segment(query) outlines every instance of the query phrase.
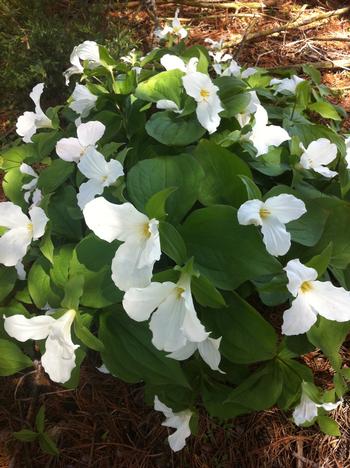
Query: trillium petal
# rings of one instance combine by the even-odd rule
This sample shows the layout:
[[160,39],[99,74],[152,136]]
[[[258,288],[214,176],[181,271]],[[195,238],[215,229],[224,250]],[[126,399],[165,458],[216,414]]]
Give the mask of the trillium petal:
[[45,352],[42,356],[41,360],[43,367],[53,382],[64,383],[70,379],[72,371],[75,367],[75,358],[76,360],[74,349],[79,346],[73,346],[73,347],[68,354],[67,349],[62,349],[61,343],[56,339],[49,336],[46,341],[45,346]]
[[252,224],[257,226],[262,224],[262,220],[260,214],[260,210],[264,207],[264,203],[261,200],[255,199],[253,200],[249,200],[240,206],[237,212],[237,216],[239,224],[244,225],[248,225]]
[[205,89],[210,95],[214,94],[218,91],[218,87],[213,84],[209,76],[203,73],[199,72],[194,72],[189,74],[182,77],[182,81],[186,92],[189,96],[193,97],[197,102],[200,102],[204,99],[201,95],[201,90]]
[[157,101],[156,105],[157,109],[163,109],[172,111],[176,113],[180,113],[183,111],[181,110],[180,110],[177,104],[173,101],[165,99],[164,99]]
[[33,88],[29,96],[31,98],[35,105],[35,111],[38,115],[38,113],[43,113],[40,104],[40,99],[44,89],[44,83],[40,83],[33,87]]
[[105,126],[101,122],[97,121],[92,121],[85,123],[81,124],[77,129],[77,133],[78,139],[81,145],[85,147],[92,145],[93,146],[101,139],[105,131]]
[[222,338],[215,339],[208,337],[207,339],[199,343],[198,344],[198,350],[202,358],[208,365],[212,370],[222,372],[219,368],[219,366],[221,359],[221,355],[219,349],[220,343]]
[[317,320],[317,316],[309,304],[305,294],[299,294],[293,301],[290,308],[285,311],[283,317],[282,334],[289,336],[293,335],[297,335],[305,333],[315,324]]
[[30,143],[32,142],[31,138],[36,132],[36,124],[35,126],[36,115],[34,112],[30,112],[26,111],[25,113],[18,118],[16,125],[16,130],[17,134],[23,137],[23,141],[26,143]]
[[138,242],[125,241],[118,249],[112,261],[111,269],[112,271],[112,279],[118,288],[123,291],[126,291],[131,288],[143,288],[149,285],[151,281],[154,262],[139,267],[140,258],[143,252],[144,246],[142,243]]
[[33,240],[36,240],[43,236],[45,231],[46,225],[49,220],[44,211],[41,207],[33,206],[29,211],[29,215],[31,219],[33,227],[33,233],[32,231]]
[[22,163],[19,168],[20,172],[24,174],[29,175],[35,178],[38,178],[38,176],[36,172],[34,171],[32,167],[25,163]]
[[19,341],[24,342],[30,339],[39,340],[45,339],[48,335],[51,327],[54,323],[55,319],[49,316],[44,315],[30,318],[30,319],[18,314],[9,317],[5,317],[4,323],[4,327],[7,334],[12,337]]
[[270,254],[276,256],[285,255],[288,251],[291,245],[291,238],[290,233],[287,232],[284,224],[279,221],[276,217],[270,215],[263,219],[261,229],[263,236],[263,240],[267,250]]
[[191,435],[191,431],[189,425],[192,414],[193,413],[188,410],[177,414],[180,415],[181,413],[181,423],[176,431],[168,437],[169,447],[175,452],[182,450],[186,443],[186,439]]
[[155,395],[154,402],[154,408],[155,410],[163,413],[166,418],[169,418],[173,416],[174,414],[171,408],[170,408],[160,401],[157,395]]
[[325,138],[320,138],[310,143],[305,152],[301,157],[300,161],[302,165],[305,159],[309,159],[310,166],[311,168],[319,166],[328,164],[336,159],[337,153],[337,146],[329,140]]
[[184,72],[186,72],[187,71],[185,63],[181,58],[174,55],[169,54],[165,54],[165,55],[161,57],[160,62],[164,68],[168,71],[169,70],[178,69]]
[[29,218],[25,215],[20,207],[11,202],[0,202],[0,226],[5,227],[10,229],[20,227],[25,227],[30,222]]
[[286,130],[279,126],[272,125],[268,125],[265,129],[265,134],[266,144],[269,146],[274,146],[278,147],[279,146],[285,141],[287,141],[291,139],[291,138]]
[[268,198],[265,202],[266,209],[282,223],[287,223],[293,220],[300,218],[306,211],[305,205],[303,201],[290,194],[283,194]]
[[181,361],[185,360],[192,356],[197,349],[197,343],[192,342],[188,341],[185,345],[185,346],[169,354],[167,354],[167,357],[170,358]]
[[17,274],[19,280],[24,281],[26,278],[26,272],[23,265],[22,261],[19,261],[15,266],[15,267]]
[[167,282],[161,283],[153,282],[144,288],[132,288],[127,290],[124,296],[123,302],[123,306],[127,314],[133,319],[137,321],[141,321],[148,320],[152,313],[166,298],[177,286],[171,282]]
[[306,281],[312,281],[316,280],[318,275],[316,270],[312,268],[306,266],[301,263],[299,259],[293,259],[288,262],[285,268],[283,268],[287,275],[288,279],[288,283],[287,287],[289,291],[293,296],[297,296],[299,290],[302,284]]
[[221,120],[219,114],[223,109],[220,100],[218,96],[214,95],[211,100],[198,102],[196,110],[196,114],[199,122],[210,134],[214,133],[220,124]]
[[14,266],[24,257],[31,242],[32,238],[32,233],[28,227],[18,227],[5,232],[0,239],[0,264],[7,266]]
[[114,183],[118,178],[123,176],[124,174],[123,166],[122,165],[119,161],[115,160],[110,160],[107,164],[107,172],[108,170],[107,178],[105,183],[106,187]]
[[93,147],[91,147],[86,150],[84,157],[79,160],[78,167],[79,171],[86,177],[90,179],[94,179],[98,180],[102,183],[103,182],[102,178],[108,175],[108,168],[107,163],[103,155],[99,152]]
[[331,171],[328,167],[320,166],[316,166],[318,167],[314,167],[313,170],[318,173],[327,178],[331,178],[335,177],[338,173],[335,171]]
[[149,325],[153,335],[152,342],[157,349],[172,352],[186,345],[187,340],[181,329],[186,313],[185,301],[175,292],[169,295],[153,314]]
[[144,233],[142,229],[149,223],[148,217],[141,213],[130,203],[126,203],[119,205],[111,203],[102,197],[98,197],[87,204],[84,209],[84,215],[87,226],[99,237],[107,242],[111,242],[116,239],[123,241],[132,239],[133,240],[139,239],[140,240],[144,238]]
[[59,157],[63,160],[70,162],[78,162],[80,159],[84,151],[84,147],[82,146],[77,138],[69,137],[71,138],[64,138],[59,140],[56,145],[56,152]]
[[317,313],[329,320],[340,322],[350,321],[350,293],[341,287],[336,287],[329,281],[324,282],[316,281],[311,282],[311,290],[304,294],[313,310]]
[[198,318],[193,302],[191,292],[189,287],[181,294],[185,301],[185,306],[186,310],[181,328],[181,332],[182,331],[189,341],[200,342],[206,340],[209,334],[205,330],[205,328],[202,324]]
[[161,249],[159,232],[158,227],[159,223],[156,219],[149,220],[148,229],[149,235],[143,243],[142,252],[138,263],[138,267],[141,268],[150,264],[153,264],[160,259],[161,255]]
[[312,422],[314,418],[316,418],[318,414],[317,406],[307,395],[303,393],[300,402],[296,407],[293,412],[293,419],[296,425],[300,426],[308,422]]
[[79,192],[77,194],[77,202],[80,209],[83,210],[88,202],[94,199],[96,195],[102,194],[104,189],[104,185],[102,181],[99,181],[95,179],[91,179],[86,182],[81,184],[79,188]]

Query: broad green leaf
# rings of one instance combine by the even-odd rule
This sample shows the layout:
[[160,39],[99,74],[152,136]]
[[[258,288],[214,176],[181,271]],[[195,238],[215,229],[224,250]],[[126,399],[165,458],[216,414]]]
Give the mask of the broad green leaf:
[[64,297],[61,303],[62,308],[68,309],[68,310],[72,309],[77,311],[79,307],[79,302],[81,297],[83,293],[84,285],[84,279],[83,275],[74,275],[69,278],[64,287]]
[[91,332],[84,324],[79,312],[77,312],[74,322],[74,331],[79,340],[85,345],[89,348],[99,352],[103,351],[104,349],[103,343],[94,335]]
[[245,186],[247,192],[247,196],[248,200],[257,199],[261,200],[262,198],[262,194],[259,188],[254,182],[251,178],[244,175],[240,175],[238,176]]
[[44,433],[40,433],[38,438],[40,447],[42,451],[48,454],[55,456],[59,455],[59,451],[55,443],[52,439],[47,433],[43,432]]
[[50,282],[50,272],[51,264],[45,257],[39,257],[33,264],[28,274],[28,289],[31,297],[35,305],[40,309],[44,308],[48,304],[52,307],[59,307],[63,295],[63,291],[59,290],[51,280]]
[[218,94],[225,110],[220,114],[224,117],[232,117],[246,110],[246,108],[250,101],[250,95],[243,92],[246,88],[246,84],[241,80],[235,77],[224,76],[224,77],[215,78],[214,82],[219,88]]
[[209,64],[211,60],[207,50],[206,47],[199,45],[196,45],[189,47],[182,53],[182,57],[186,59],[187,58],[196,57],[198,58],[197,71],[203,73],[207,74]]
[[207,306],[213,308],[223,308],[226,304],[225,300],[221,294],[213,285],[209,280],[202,275],[198,276],[200,277],[193,276],[191,282],[191,290],[193,295],[198,303],[203,306]]
[[198,121],[196,116],[192,114],[186,117],[182,117],[170,111],[161,111],[153,114],[146,124],[146,130],[149,135],[162,144],[170,146],[186,146],[197,141],[206,133],[206,129],[202,127]]
[[277,354],[277,336],[272,326],[249,304],[235,293],[226,296],[227,307],[208,312],[203,311],[201,318],[206,325],[208,330],[214,331],[217,336],[222,336],[222,340],[220,346],[220,350],[223,355],[232,362],[240,364],[248,364],[272,359]]
[[40,433],[42,433],[44,430],[45,416],[45,407],[46,406],[42,405],[39,410],[36,416],[35,420],[35,424],[36,430]]
[[199,200],[203,205],[223,204],[227,204],[238,207],[247,200],[246,190],[245,185],[240,178],[241,175],[252,179],[252,175],[248,165],[237,156],[228,150],[206,140],[202,140],[197,147],[194,153],[195,157],[202,167],[205,175],[201,182],[199,192]]
[[174,101],[179,107],[181,102],[181,95],[183,87],[182,82],[182,76],[185,74],[179,70],[169,70],[157,74],[147,80],[140,83],[137,87],[135,93],[136,97],[145,101],[156,102],[163,99]]
[[311,96],[311,91],[312,89],[310,83],[307,81],[303,81],[297,85],[296,92],[296,103],[304,109],[308,106]]
[[305,65],[307,64],[303,65],[303,72],[310,76],[313,82],[318,85],[321,84],[321,75],[320,71],[311,65]]
[[168,198],[178,187],[169,187],[151,196],[147,202],[145,207],[145,211],[149,218],[155,218],[159,220],[163,219],[167,216],[166,207],[166,202]]
[[333,248],[333,244],[331,241],[326,248],[319,254],[315,256],[308,261],[306,265],[309,267],[314,268],[317,272],[319,277],[323,275],[326,271],[331,260]]
[[0,301],[2,301],[10,294],[14,287],[17,280],[17,274],[15,268],[11,267],[6,267],[2,265],[0,265]]
[[0,159],[1,163],[0,165],[0,169],[7,171],[14,168],[18,168],[23,161],[29,159],[34,156],[34,152],[33,145],[29,144],[23,144],[25,145],[15,146],[8,149],[0,154]]
[[36,432],[26,429],[22,429],[22,430],[15,432],[13,432],[13,436],[18,440],[24,442],[31,442],[35,441],[38,437],[40,435]]
[[36,161],[40,162],[41,161],[52,153],[56,145],[57,141],[61,138],[62,134],[59,130],[51,130],[49,131],[42,131],[36,134],[32,138],[34,145],[35,151]]
[[217,205],[197,210],[190,214],[182,226],[181,232],[185,241],[190,256],[194,256],[196,268],[217,287],[227,290],[233,290],[247,280],[254,280],[261,276],[281,272],[281,265],[277,260],[268,254],[256,226],[241,226],[237,220],[237,210],[233,207],[221,205]]
[[341,434],[338,423],[327,415],[321,415],[317,417],[317,422],[322,432],[328,435],[333,436],[341,436]]
[[326,101],[319,101],[309,105],[309,109],[312,111],[316,112],[325,118],[335,120],[341,120],[341,118],[334,106],[330,103]]
[[234,418],[239,415],[249,413],[250,409],[244,404],[240,404],[235,402],[230,402],[227,400],[232,389],[231,387],[218,382],[203,380],[201,386],[201,394],[204,406],[210,416],[219,418],[223,420]]
[[52,234],[57,236],[76,241],[80,239],[82,235],[82,231],[81,220],[72,218],[72,213],[75,209],[80,213],[78,206],[77,208],[76,192],[72,186],[68,186],[66,187],[62,187],[51,196],[48,205],[48,216],[51,222]]
[[187,259],[187,251],[186,246],[182,237],[175,227],[171,224],[164,221],[159,222],[159,230],[161,246],[161,250],[169,257],[178,265],[181,265],[185,263]]
[[47,260],[49,260],[52,264],[53,262],[54,250],[54,246],[51,237],[51,230],[50,223],[48,223],[46,227],[44,236],[41,239],[39,246],[40,250]]
[[310,368],[292,359],[280,359],[276,362],[281,371],[283,382],[282,391],[277,401],[278,407],[284,410],[286,410],[299,401],[301,390],[301,385],[302,381],[313,381],[313,374]]
[[53,161],[51,165],[46,168],[40,173],[38,181],[38,188],[42,190],[43,194],[47,194],[55,191],[58,187],[64,183],[73,172],[75,168],[73,163],[64,161],[59,159]]
[[30,358],[24,354],[18,346],[14,343],[4,339],[0,339],[0,376],[8,376],[16,373],[28,367],[32,367],[33,364]]
[[169,222],[179,222],[187,213],[198,198],[198,187],[203,174],[201,167],[195,159],[190,154],[182,154],[177,156],[160,157],[139,161],[130,171],[127,178],[127,190],[131,201],[139,211],[144,212],[148,201],[153,195],[167,188],[173,187],[177,187],[176,191],[169,195],[167,202],[167,210]]
[[179,362],[166,357],[165,354],[157,350],[153,345],[151,341],[152,337],[147,323],[142,323],[136,322],[129,318],[123,309],[114,306],[113,309],[105,312],[100,315],[99,337],[105,347],[105,351],[101,352],[102,359],[112,374],[130,383],[134,383],[142,381],[156,385],[176,384],[189,388],[190,386],[185,375],[182,370]]
[[22,188],[24,181],[25,175],[21,173],[18,167],[11,169],[5,174],[2,184],[2,187],[6,198],[15,204],[20,206],[23,210],[27,205],[24,200]]

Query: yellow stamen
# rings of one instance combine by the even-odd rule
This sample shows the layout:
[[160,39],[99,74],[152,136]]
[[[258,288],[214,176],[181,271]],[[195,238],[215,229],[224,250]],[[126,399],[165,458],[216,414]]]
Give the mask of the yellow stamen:
[[306,281],[304,282],[303,282],[300,288],[301,292],[304,293],[305,293],[313,289],[313,287],[310,281]]
[[260,217],[263,219],[268,217],[271,213],[265,208],[261,208],[259,211]]
[[151,233],[149,229],[149,225],[150,224],[146,223],[142,225],[142,233],[145,238],[149,238],[151,235]]
[[181,287],[177,287],[176,289],[176,293],[177,299],[179,299],[182,297],[182,293],[186,290],[185,289]]
[[108,176],[102,176],[101,178],[102,182],[105,182],[107,180]]
[[28,223],[27,226],[27,228],[29,232],[33,232],[33,224],[32,223]]
[[204,98],[205,99],[209,97],[210,96],[210,92],[209,91],[205,89],[201,89],[200,92],[200,96]]

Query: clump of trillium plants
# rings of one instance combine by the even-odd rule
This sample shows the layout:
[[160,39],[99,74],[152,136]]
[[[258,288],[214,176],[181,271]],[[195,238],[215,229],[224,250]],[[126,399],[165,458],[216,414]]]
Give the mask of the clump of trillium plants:
[[[220,44],[208,39],[209,47],[184,45],[187,33],[175,16],[173,23],[156,32],[161,44],[145,56],[134,50],[126,57],[111,57],[106,49],[89,40],[73,49],[70,68],[64,73],[67,83],[74,88],[67,104],[43,110],[39,101],[45,84],[37,84],[30,95],[35,107],[18,118],[17,131],[24,142],[2,153],[3,187],[7,200],[0,204],[1,321],[0,374],[6,376],[28,367],[39,359],[51,380],[71,389],[79,383],[79,369],[90,349],[100,354],[102,370],[129,383],[144,382],[146,401],[164,414],[164,425],[174,429],[168,440],[173,451],[182,449],[191,433],[195,433],[198,409],[203,408],[213,417],[224,419],[277,406],[299,425],[318,424],[322,431],[336,436],[340,432],[330,412],[342,404],[350,376],[338,353],[350,329],[350,176],[350,140],[339,132],[344,110],[327,102],[328,89],[320,83],[320,72],[306,65],[302,78],[290,73],[274,76],[265,69],[240,67]],[[327,391],[314,385],[312,370],[302,363],[300,356],[319,347],[328,358],[334,370],[333,389]]]

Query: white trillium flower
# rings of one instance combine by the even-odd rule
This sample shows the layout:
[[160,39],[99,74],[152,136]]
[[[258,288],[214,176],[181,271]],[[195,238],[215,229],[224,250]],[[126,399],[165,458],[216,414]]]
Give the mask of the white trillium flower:
[[251,119],[251,115],[255,113],[257,109],[257,106],[261,105],[260,101],[255,91],[251,91],[248,93],[250,96],[250,100],[248,105],[244,112],[236,115],[235,117],[241,127],[242,128],[249,123]]
[[161,57],[160,62],[161,64],[167,71],[177,69],[185,73],[192,73],[197,71],[197,67],[199,59],[196,57],[192,57],[187,64],[178,56],[169,54],[165,54],[165,55]]
[[160,39],[166,39],[169,34],[178,36],[181,40],[182,39],[186,38],[188,34],[185,28],[183,28],[178,18],[179,12],[179,8],[177,8],[175,14],[174,18],[172,21],[172,26],[168,25],[166,25],[163,29],[159,29],[155,31],[155,35]]
[[342,399],[335,403],[328,403],[318,404],[309,398],[305,392],[303,392],[301,398],[300,402],[295,408],[293,412],[293,420],[296,425],[300,426],[306,423],[311,423],[318,415],[318,408],[322,408],[327,411],[331,411],[337,408],[342,404]]
[[88,116],[91,110],[96,106],[97,96],[91,93],[87,87],[83,85],[77,83],[71,97],[73,101],[69,105],[69,107],[83,118]]
[[210,134],[216,131],[217,128],[220,124],[221,119],[219,113],[224,110],[217,93],[220,89],[216,86],[215,86],[208,75],[198,72],[194,72],[184,76],[182,79],[185,90],[188,95],[194,98],[197,104],[196,114],[199,122]]
[[217,371],[225,373],[219,369],[219,365],[221,360],[221,355],[219,350],[220,344],[222,337],[215,339],[209,337],[205,340],[200,342],[189,342],[183,347],[167,355],[167,357],[177,360],[182,361],[187,359],[191,356],[198,350],[201,357],[208,365],[212,370]]
[[99,47],[97,43],[93,41],[85,41],[79,45],[74,47],[72,52],[70,56],[70,61],[72,66],[66,70],[63,74],[66,80],[66,85],[70,84],[69,83],[70,77],[74,74],[83,74],[84,68],[80,61],[88,61],[89,68],[94,68],[100,65]]
[[224,53],[223,51],[219,50],[215,52],[209,52],[209,54],[213,59],[213,67],[215,71],[218,75],[222,75],[223,68],[222,64],[232,59],[232,55],[230,54]]
[[125,291],[132,287],[141,288],[145,287],[151,282],[153,267],[155,262],[160,259],[161,253],[159,234],[158,227],[159,222],[155,219],[150,220],[147,216],[140,212],[130,203],[125,203],[120,205],[112,204],[102,197],[98,197],[87,204],[84,209],[83,212],[87,226],[100,238],[108,242],[111,242],[117,239],[123,243],[117,250],[111,266],[113,281],[120,290]]
[[25,256],[31,242],[36,240],[43,236],[48,219],[45,213],[41,208],[34,206],[29,211],[29,217],[24,214],[20,207],[10,202],[2,202],[0,205],[0,226],[4,227],[8,229],[0,238],[0,263],[6,266],[16,266],[19,261]]
[[211,48],[218,51],[221,51],[223,47],[224,43],[224,39],[220,39],[219,41],[216,41],[210,38],[207,38],[203,41],[206,43],[208,43]]
[[303,201],[289,194],[282,194],[280,195],[268,198],[265,202],[257,199],[249,200],[241,205],[237,213],[238,222],[242,225],[248,225],[252,224],[256,226],[261,226],[261,230],[263,235],[263,241],[268,252],[273,256],[285,255],[288,251],[291,245],[291,237],[289,232],[287,232],[285,225],[286,224],[301,217],[306,211],[305,205]]
[[75,310],[69,310],[57,319],[47,315],[33,317],[29,319],[21,315],[15,315],[8,317],[4,317],[4,328],[8,335],[22,342],[24,342],[30,339],[37,340],[41,340],[46,339],[45,346],[45,352],[42,356],[41,361],[44,368],[53,382],[64,383],[70,379],[71,373],[75,366],[75,351],[79,346],[73,343],[71,337],[71,326],[74,320],[76,314]]
[[350,137],[349,137],[345,139],[346,153],[345,159],[347,164],[347,169],[350,169]]
[[16,131],[18,135],[20,135],[25,143],[32,143],[31,137],[36,133],[37,129],[44,128],[52,128],[52,122],[45,114],[41,108],[40,102],[40,98],[44,88],[44,83],[40,83],[33,87],[32,91],[29,96],[35,104],[35,112],[26,112],[18,118],[16,125]]
[[106,161],[103,155],[94,148],[92,146],[86,150],[86,155],[78,162],[78,168],[83,175],[89,179],[88,181],[80,185],[78,194],[77,195],[78,205],[82,210],[88,202],[94,199],[96,195],[102,194],[105,188],[115,183],[118,178],[124,175],[123,167],[119,161],[114,160]]
[[213,66],[216,72],[222,76],[233,76],[239,78],[245,79],[254,74],[257,72],[257,68],[250,67],[242,71],[242,67],[234,60],[232,60],[229,65],[230,66],[226,67],[223,71],[223,69],[222,65],[218,64],[217,64]]
[[176,284],[172,282],[165,282],[163,283],[153,282],[144,288],[132,288],[128,290],[124,296],[123,302],[123,306],[128,315],[133,319],[137,321],[141,321],[148,320],[151,315],[150,326],[153,335],[152,342],[157,349],[172,352],[184,347],[188,341],[199,343],[206,340],[209,334],[199,320],[193,302],[190,285],[191,281],[190,275],[182,274],[179,280]]
[[257,151],[257,157],[268,152],[270,146],[275,146],[277,147],[284,142],[291,139],[289,135],[286,130],[279,126],[272,125],[268,125],[268,116],[267,112],[263,106],[257,104],[255,115],[255,123],[253,126],[252,131],[247,136],[256,149]]
[[295,75],[294,74],[291,78],[279,79],[275,78],[270,81],[270,85],[277,85],[275,92],[275,94],[279,93],[283,93],[285,91],[295,94],[296,93],[296,89],[299,83],[303,82],[305,80]]
[[25,163],[22,163],[19,168],[20,172],[23,174],[28,175],[32,177],[31,181],[27,183],[22,185],[21,190],[25,191],[24,195],[24,199],[28,204],[31,195],[35,190],[37,186],[38,180],[38,174],[34,171],[32,167]]
[[91,121],[89,122],[80,124],[77,129],[77,138],[72,137],[59,140],[56,145],[56,154],[62,159],[69,162],[79,162],[81,158],[85,155],[88,149],[92,147],[95,148],[97,143],[102,137],[105,131],[105,127],[100,121]]
[[317,280],[318,275],[316,270],[302,264],[299,259],[294,259],[289,261],[284,269],[286,272],[288,279],[287,287],[289,291],[295,298],[292,303],[290,308],[284,312],[283,318],[282,333],[285,335],[296,335],[305,333],[316,323],[318,314],[327,319],[339,322],[350,321],[350,293],[343,288],[334,286],[331,282],[327,281],[323,282]]
[[327,178],[331,178],[337,175],[337,172],[331,170],[324,166],[335,160],[337,156],[337,146],[329,140],[325,138],[320,138],[310,143],[306,150],[302,143],[300,143],[300,148],[304,151],[300,158],[300,162],[301,166],[305,169],[311,169]]
[[168,407],[159,400],[157,396],[155,396],[154,403],[154,409],[163,413],[166,419],[162,424],[163,426],[170,427],[177,430],[167,438],[171,449],[175,452],[182,450],[186,444],[186,440],[191,434],[190,425],[190,421],[193,414],[189,409],[174,413],[172,409]]

